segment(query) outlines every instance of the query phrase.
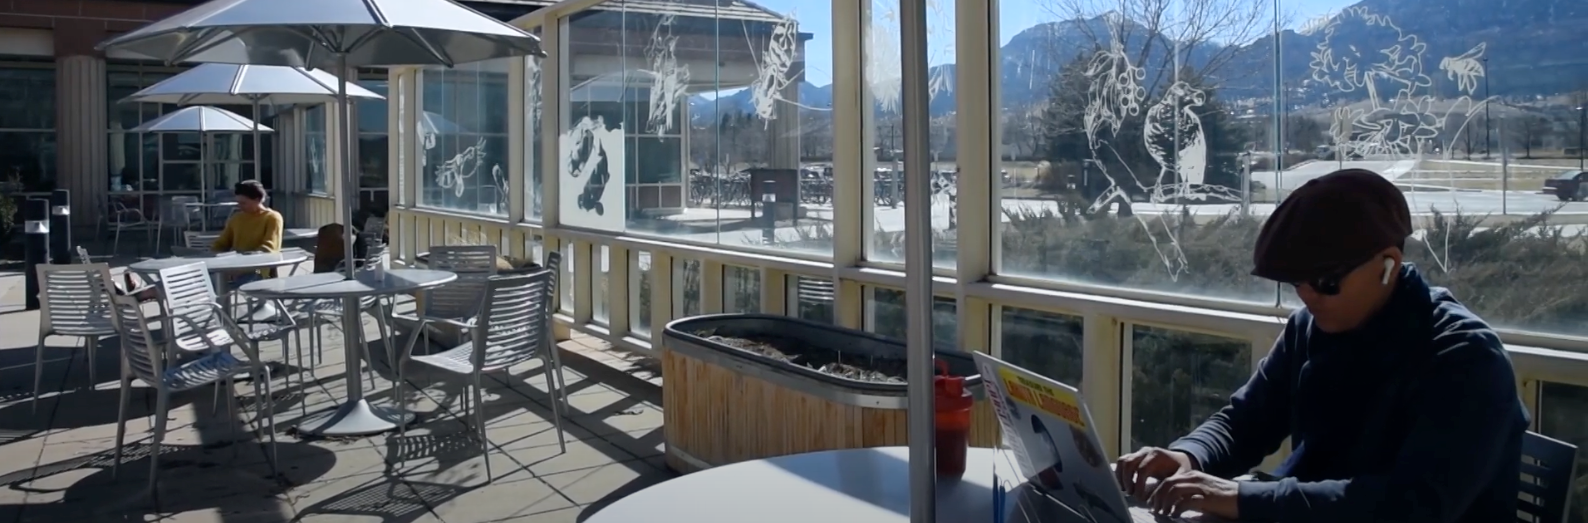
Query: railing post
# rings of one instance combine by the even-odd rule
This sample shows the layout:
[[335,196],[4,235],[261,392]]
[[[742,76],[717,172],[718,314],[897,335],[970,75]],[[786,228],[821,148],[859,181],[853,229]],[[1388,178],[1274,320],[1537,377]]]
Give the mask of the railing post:
[[765,245],[774,245],[776,241],[775,237],[777,201],[777,181],[768,179],[762,181],[761,202],[761,208],[763,216],[763,241]]
[[24,201],[23,211],[25,224],[25,309],[36,310],[40,308],[40,283],[38,279],[37,266],[48,263],[49,253],[49,201],[42,199],[31,198]]
[[49,227],[52,232],[50,236],[50,264],[71,264],[72,238],[71,233],[70,200],[70,192],[65,189],[58,189],[52,192],[49,201],[50,206]]

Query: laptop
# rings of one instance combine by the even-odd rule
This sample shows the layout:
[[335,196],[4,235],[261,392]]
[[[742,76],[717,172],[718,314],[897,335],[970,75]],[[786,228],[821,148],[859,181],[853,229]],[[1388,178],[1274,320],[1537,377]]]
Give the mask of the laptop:
[[981,353],[972,353],[1001,426],[1005,448],[1001,455],[1014,462],[1012,467],[1031,488],[1062,504],[1078,517],[1074,520],[1095,523],[1146,523],[1180,521],[1203,522],[1220,520],[1190,511],[1178,518],[1157,516],[1124,494],[1112,471],[1112,461],[1106,457],[1095,429],[1093,419],[1078,389]]

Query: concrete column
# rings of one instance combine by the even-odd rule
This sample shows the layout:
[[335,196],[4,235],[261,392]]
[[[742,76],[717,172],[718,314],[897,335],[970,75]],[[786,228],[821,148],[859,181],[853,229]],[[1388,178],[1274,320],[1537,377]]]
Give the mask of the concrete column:
[[87,55],[58,56],[56,73],[57,141],[57,187],[72,191],[73,222],[75,227],[91,226],[100,219],[108,190],[106,63],[102,57]]

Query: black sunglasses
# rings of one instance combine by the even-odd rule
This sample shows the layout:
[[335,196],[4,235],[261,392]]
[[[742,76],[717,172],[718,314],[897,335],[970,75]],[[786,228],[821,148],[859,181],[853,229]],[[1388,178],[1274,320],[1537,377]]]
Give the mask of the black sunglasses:
[[1300,282],[1291,282],[1290,285],[1298,288],[1303,284],[1309,285],[1316,293],[1326,296],[1334,296],[1339,294],[1341,290],[1340,285],[1343,279],[1358,268],[1370,261],[1380,256],[1376,254],[1366,260],[1332,272],[1328,274]]

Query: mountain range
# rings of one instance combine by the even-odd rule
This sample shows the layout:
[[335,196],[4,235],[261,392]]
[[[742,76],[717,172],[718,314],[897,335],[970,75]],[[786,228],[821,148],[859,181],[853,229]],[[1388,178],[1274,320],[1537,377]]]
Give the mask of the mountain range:
[[[1206,75],[1222,97],[1229,100],[1270,98],[1274,93],[1276,43],[1280,77],[1289,102],[1299,105],[1353,97],[1313,78],[1314,53],[1327,49],[1338,63],[1355,60],[1368,66],[1385,63],[1388,56],[1395,56],[1396,69],[1418,68],[1430,80],[1427,95],[1456,96],[1458,77],[1450,70],[1480,64],[1487,72],[1484,84],[1473,87],[1474,96],[1525,97],[1588,90],[1588,0],[1364,0],[1333,15],[1242,44],[1220,45],[1213,42],[1182,50],[1182,65]],[[1099,43],[1106,44],[1110,20],[1126,28],[1125,50],[1138,53],[1152,32],[1140,23],[1104,16],[1038,24],[1015,35],[1001,49],[1001,102],[1006,109],[1035,106],[1047,99],[1053,79],[1069,61],[1093,53]],[[689,102],[696,121],[711,121],[724,112],[749,112],[753,108],[748,89],[713,100],[694,95]],[[818,108],[831,107],[832,87],[805,83],[800,86],[800,105]],[[1149,79],[1157,78],[1171,63],[1161,36],[1153,52],[1141,61]],[[956,103],[952,89],[941,89],[930,102],[934,116],[952,113]],[[953,63],[930,68],[935,82],[952,87],[955,70]]]

